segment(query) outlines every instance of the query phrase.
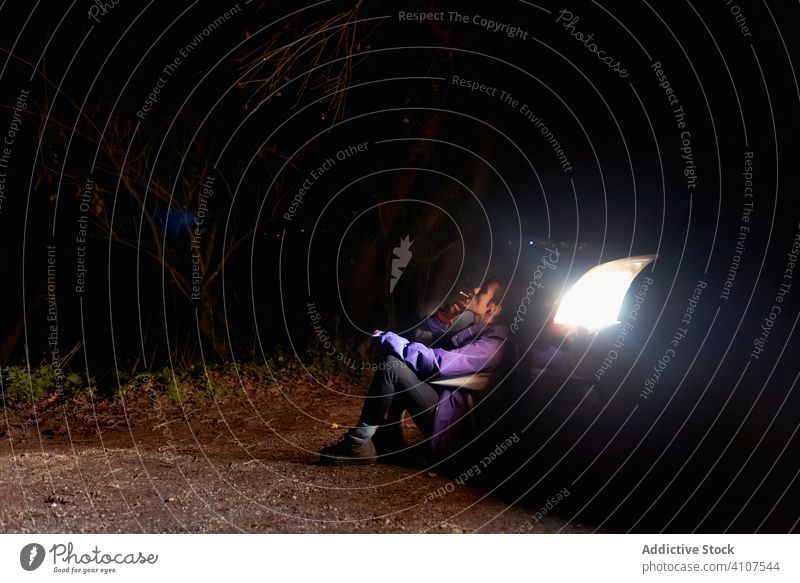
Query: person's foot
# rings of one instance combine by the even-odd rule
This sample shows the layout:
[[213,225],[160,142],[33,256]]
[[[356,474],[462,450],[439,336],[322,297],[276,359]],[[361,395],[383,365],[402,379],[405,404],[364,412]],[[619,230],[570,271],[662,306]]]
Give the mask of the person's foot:
[[324,465],[362,465],[371,464],[375,462],[377,458],[377,454],[375,446],[370,438],[359,438],[348,432],[342,436],[336,444],[323,448],[320,452],[320,463]]

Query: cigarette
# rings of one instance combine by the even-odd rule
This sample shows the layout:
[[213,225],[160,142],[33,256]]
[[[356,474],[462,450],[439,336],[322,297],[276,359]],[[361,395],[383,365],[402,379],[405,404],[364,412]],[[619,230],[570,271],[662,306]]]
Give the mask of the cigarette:
[[462,291],[459,291],[459,293],[463,296],[467,298],[468,298],[472,297],[468,294]]

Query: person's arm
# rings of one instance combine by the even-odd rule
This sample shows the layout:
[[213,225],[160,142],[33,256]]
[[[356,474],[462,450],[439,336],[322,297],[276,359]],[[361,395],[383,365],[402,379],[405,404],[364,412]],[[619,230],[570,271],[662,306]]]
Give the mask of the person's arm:
[[467,310],[453,316],[449,314],[445,308],[443,308],[427,317],[415,331],[414,336],[414,340],[424,344],[430,346],[439,342],[449,334],[453,334],[471,325],[474,321],[474,314]]
[[393,332],[384,332],[375,330],[372,337],[373,346],[378,353],[385,356],[392,355],[402,359],[407,345],[411,342],[407,339]]
[[504,336],[500,334],[490,334],[466,345],[447,350],[440,348],[430,348],[419,342],[412,342],[392,332],[387,332],[376,338],[376,347],[381,354],[395,356],[401,359],[420,377],[425,378],[433,376],[453,377],[471,374],[482,371],[492,370],[502,361]]
[[473,374],[478,372],[494,370],[499,364],[502,359],[504,347],[504,339],[496,336],[486,336],[465,346],[449,350],[438,348],[430,348],[418,343],[409,343],[405,348],[403,358],[407,365],[420,377],[438,376],[443,377],[455,377]]

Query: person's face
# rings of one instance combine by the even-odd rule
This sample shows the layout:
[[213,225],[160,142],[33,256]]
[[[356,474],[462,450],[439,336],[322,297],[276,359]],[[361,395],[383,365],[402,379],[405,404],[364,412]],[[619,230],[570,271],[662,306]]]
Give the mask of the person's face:
[[500,305],[491,302],[496,292],[501,285],[497,282],[486,285],[485,283],[482,287],[473,289],[474,296],[467,306],[467,308],[474,313],[479,321],[489,322],[500,312]]

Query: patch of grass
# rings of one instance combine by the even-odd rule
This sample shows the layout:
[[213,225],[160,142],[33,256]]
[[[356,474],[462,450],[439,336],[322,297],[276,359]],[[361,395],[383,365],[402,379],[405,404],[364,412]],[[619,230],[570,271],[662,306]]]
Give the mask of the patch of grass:
[[[54,397],[65,400],[70,399],[81,394],[88,394],[90,389],[83,376],[77,373],[63,370],[58,374],[51,366],[42,364],[36,367],[31,368],[29,373],[27,366],[9,366],[2,369],[2,385],[5,397],[10,406],[31,403],[46,397]],[[94,387],[95,382],[93,378],[89,380]]]
[[266,387],[280,386],[291,397],[299,383],[313,379],[325,384],[337,383],[366,386],[373,372],[358,359],[340,357],[341,351],[330,356],[321,350],[309,350],[300,357],[281,350],[274,350],[266,362],[249,361],[240,363],[212,363],[205,367],[201,364],[172,369],[167,366],[152,372],[138,371],[119,371],[119,386],[114,378],[113,388],[97,390],[94,377],[89,385],[81,374],[65,370],[57,378],[52,368],[44,364],[31,369],[29,376],[27,366],[10,366],[2,368],[2,384],[7,406],[15,407],[53,397],[66,400],[89,394],[91,385],[94,397],[104,399],[134,398],[147,392],[154,392],[159,396],[165,395],[175,403],[188,402],[201,406],[211,399],[241,394],[241,383]]

